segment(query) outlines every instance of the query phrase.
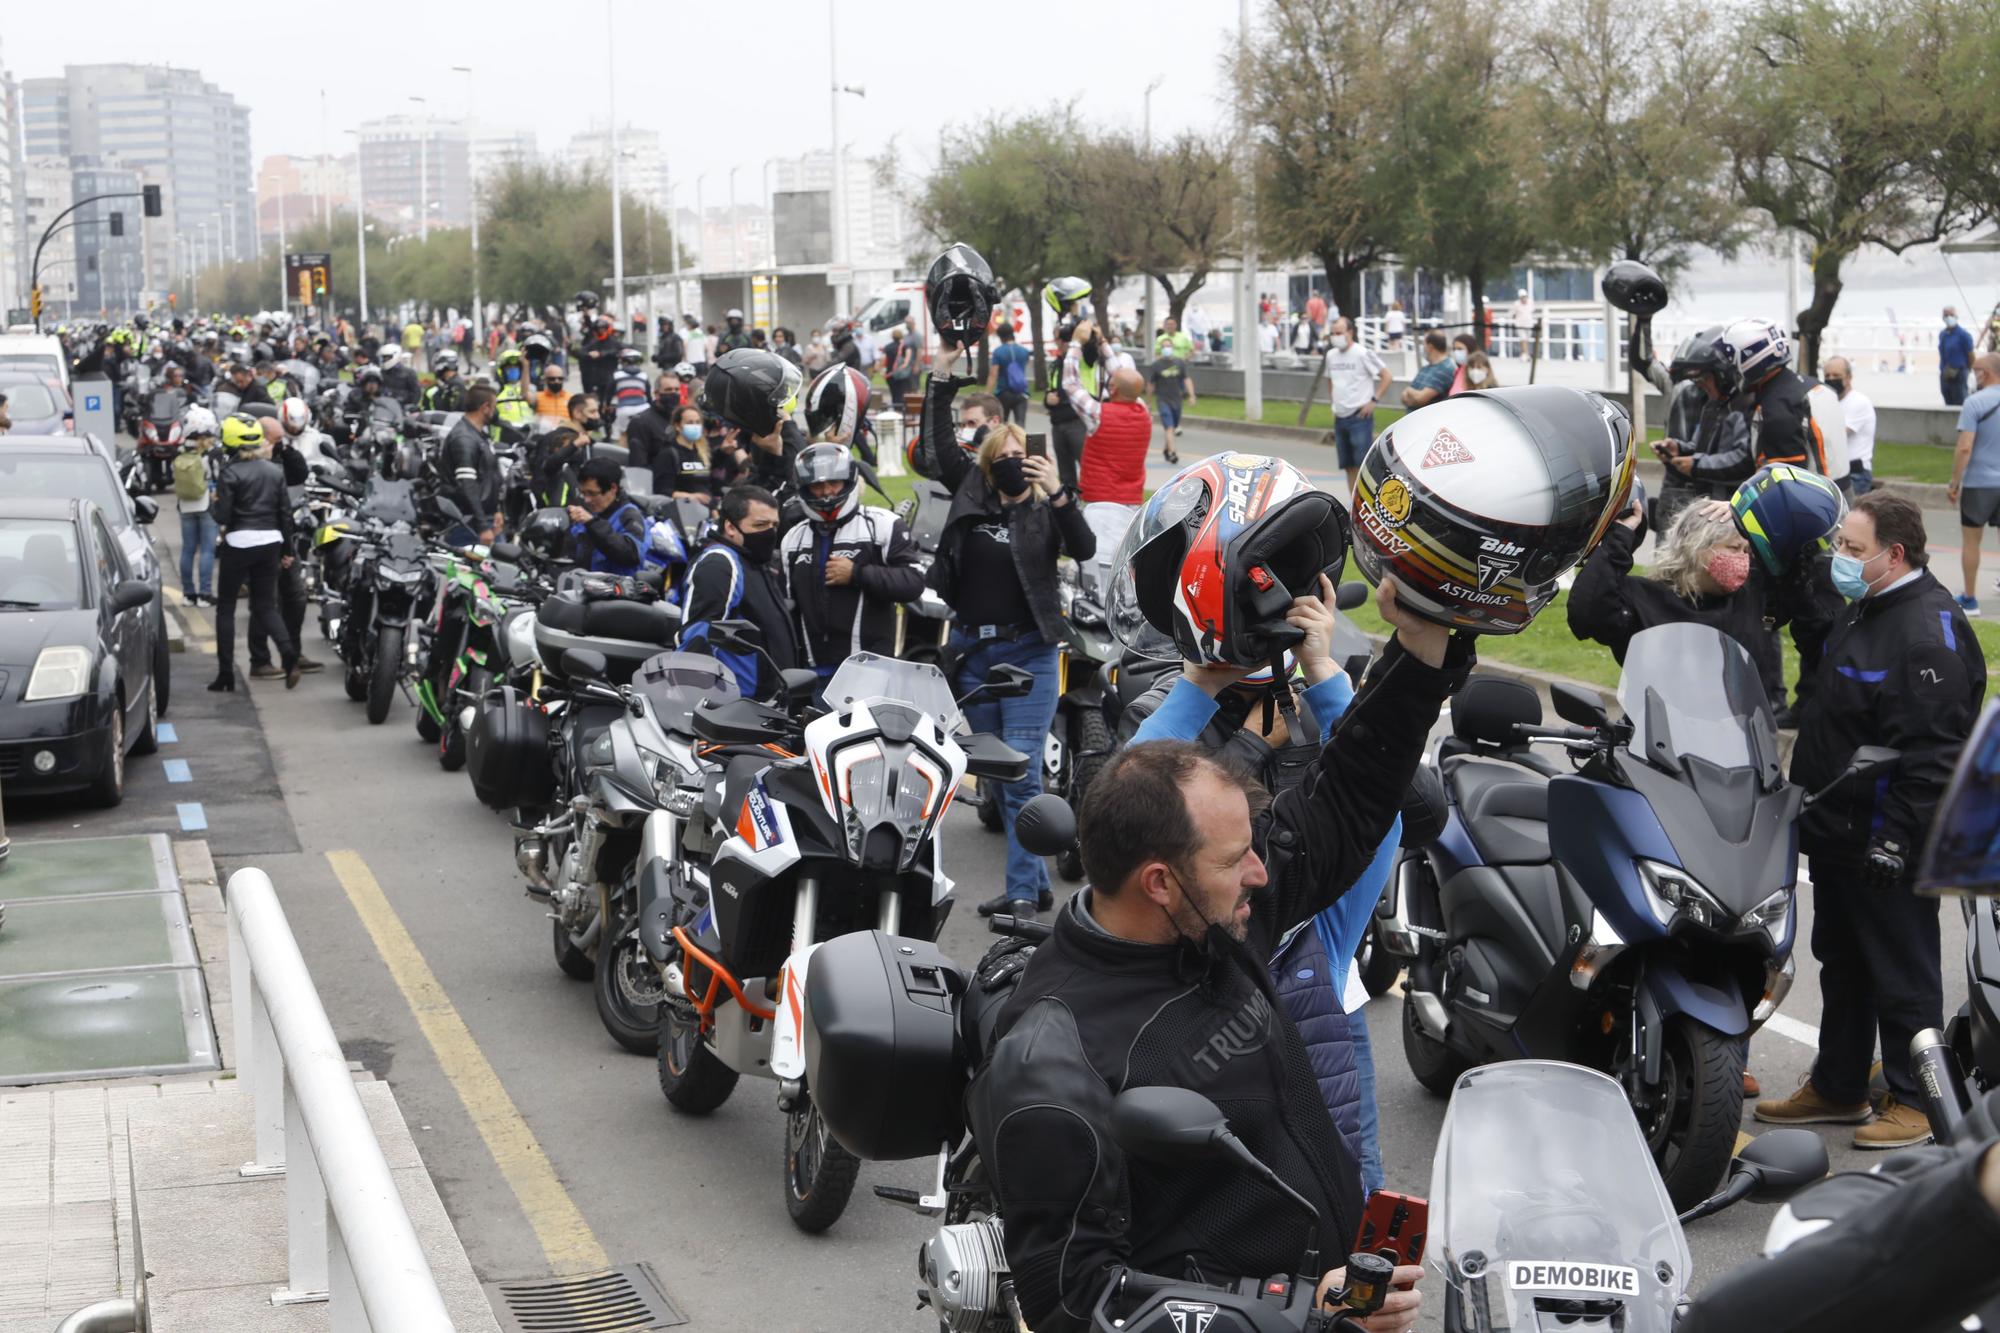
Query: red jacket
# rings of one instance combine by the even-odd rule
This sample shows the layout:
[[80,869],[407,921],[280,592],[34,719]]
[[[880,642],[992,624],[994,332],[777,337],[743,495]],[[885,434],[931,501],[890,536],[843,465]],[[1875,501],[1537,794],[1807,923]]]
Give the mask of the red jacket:
[[1137,505],[1144,500],[1145,469],[1151,440],[1152,416],[1144,403],[1112,400],[1102,404],[1098,430],[1087,438],[1079,465],[1078,480],[1082,500],[1087,503],[1106,502]]

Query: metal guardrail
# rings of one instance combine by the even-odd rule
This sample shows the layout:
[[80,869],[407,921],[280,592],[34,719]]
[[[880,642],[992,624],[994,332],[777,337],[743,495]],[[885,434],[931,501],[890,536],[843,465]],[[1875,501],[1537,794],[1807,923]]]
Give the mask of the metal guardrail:
[[329,1301],[333,1333],[452,1333],[452,1322],[271,881],[263,871],[248,867],[229,877],[226,895],[238,1075],[253,1091],[257,1157],[242,1168],[243,1175],[285,1174],[289,1285],[271,1295],[274,1305]]

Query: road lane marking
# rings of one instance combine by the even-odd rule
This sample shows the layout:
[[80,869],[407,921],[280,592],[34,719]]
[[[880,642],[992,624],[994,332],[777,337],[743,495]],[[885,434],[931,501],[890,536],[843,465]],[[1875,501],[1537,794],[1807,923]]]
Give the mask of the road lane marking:
[[364,860],[352,849],[326,852],[328,861],[410,1008],[442,1068],[517,1199],[555,1274],[574,1273],[609,1267],[608,1257],[559,1179],[552,1164]]
[[156,723],[155,733],[157,741],[162,744],[171,743],[177,743],[178,739],[177,732],[173,724],[165,722]]
[[164,760],[162,766],[167,780],[171,783],[185,783],[191,781],[191,774],[188,761],[177,759]]
[[1817,1051],[1819,1044],[1819,1031],[1817,1027],[1789,1017],[1781,1013],[1771,1016],[1760,1031],[1776,1033]]
[[1732,1152],[1732,1156],[1740,1155],[1743,1151],[1753,1140],[1753,1136],[1748,1133],[1739,1130]]
[[179,803],[176,807],[182,830],[186,832],[205,831],[208,827],[202,803]]

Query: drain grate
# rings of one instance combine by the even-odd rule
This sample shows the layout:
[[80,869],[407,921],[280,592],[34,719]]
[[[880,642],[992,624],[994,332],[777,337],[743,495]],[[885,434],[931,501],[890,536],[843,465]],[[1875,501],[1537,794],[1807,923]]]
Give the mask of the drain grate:
[[564,1277],[517,1280],[493,1284],[501,1300],[500,1323],[510,1333],[638,1333],[684,1325],[687,1320],[665,1293],[647,1265],[640,1263]]

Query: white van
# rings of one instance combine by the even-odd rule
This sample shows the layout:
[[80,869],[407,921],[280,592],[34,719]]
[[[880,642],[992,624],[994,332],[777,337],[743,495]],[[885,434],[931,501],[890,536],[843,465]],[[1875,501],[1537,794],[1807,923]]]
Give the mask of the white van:
[[39,377],[60,383],[66,390],[71,390],[70,362],[58,338],[47,334],[9,334],[0,335],[0,371],[26,371]]

